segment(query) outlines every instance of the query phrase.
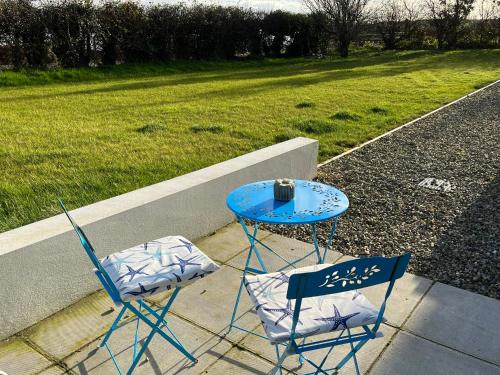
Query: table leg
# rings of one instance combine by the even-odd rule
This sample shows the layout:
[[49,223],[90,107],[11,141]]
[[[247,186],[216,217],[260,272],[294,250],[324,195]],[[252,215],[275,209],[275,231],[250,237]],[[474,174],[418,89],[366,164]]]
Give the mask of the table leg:
[[317,232],[316,223],[312,223],[312,233],[313,243],[318,259],[318,263],[322,264],[323,263],[325,262],[327,254],[328,249],[332,243],[337,227],[338,218],[335,218],[334,220],[329,234],[323,251],[323,255],[321,255],[320,248],[317,237]]
[[337,229],[338,218],[335,218],[333,222],[332,227],[329,234],[327,241],[325,245],[324,252],[323,256],[322,263],[324,263],[326,259],[328,249],[331,245],[333,241],[333,239]]
[[250,242],[250,246],[245,265],[237,296],[233,310],[229,327],[229,332],[233,327],[235,319],[236,321],[236,316],[242,292],[244,285],[245,277],[248,271],[252,255],[254,251],[262,268],[263,272],[267,272],[266,268],[259,252],[255,245],[255,239],[259,228],[258,223],[254,223],[253,235],[251,235],[247,226],[243,219],[238,217],[237,218],[241,225]]
[[[253,234],[251,235],[249,230],[245,222],[242,218],[239,218],[240,225],[241,225],[250,243],[250,250],[254,252],[261,267],[263,271],[267,273],[268,272],[260,253],[258,249],[255,244],[255,241],[257,233],[259,228],[259,224],[255,221],[254,224]],[[249,264],[247,264],[245,268],[249,266]]]
[[312,235],[313,243],[316,254],[318,258],[318,263],[322,263],[322,256],[321,256],[318,242],[317,237],[317,232],[316,223],[313,223],[312,226]]

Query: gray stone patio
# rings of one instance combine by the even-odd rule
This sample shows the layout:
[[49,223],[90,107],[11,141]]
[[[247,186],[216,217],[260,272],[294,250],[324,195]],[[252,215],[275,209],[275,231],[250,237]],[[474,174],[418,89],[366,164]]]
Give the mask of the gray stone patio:
[[[500,301],[452,287],[407,273],[396,285],[386,312],[387,323],[382,326],[383,338],[369,342],[359,354],[358,359],[364,374],[500,374]],[[146,358],[139,364],[136,374],[263,374],[271,369],[275,360],[273,347],[258,337],[233,330],[228,334],[227,329],[245,258],[247,243],[239,226],[232,224],[197,242],[198,246],[223,266],[217,273],[185,288],[174,303],[170,321],[174,331],[200,361],[193,367],[162,340],[156,337],[149,347]],[[96,350],[98,341],[115,317],[116,311],[111,301],[101,290],[0,344],[0,369],[10,375],[27,374],[114,374],[116,371],[105,349]],[[123,369],[131,361],[135,325],[131,323],[115,333],[110,343]],[[262,233],[261,238],[278,248],[284,256],[295,257],[311,249],[311,245],[269,233]],[[244,295],[239,317],[240,325],[263,332],[256,314],[250,310],[250,300]],[[362,289],[371,301],[375,303],[381,300],[385,291],[384,286]],[[341,262],[351,258],[336,252],[330,252],[328,262]],[[291,373],[305,372],[311,368],[296,369],[296,358],[285,362]],[[354,373],[351,362],[342,370],[341,375]],[[159,307],[164,296],[157,296],[150,302]],[[140,337],[145,337],[149,332],[144,326]],[[341,354],[341,349],[332,359],[337,359]]]

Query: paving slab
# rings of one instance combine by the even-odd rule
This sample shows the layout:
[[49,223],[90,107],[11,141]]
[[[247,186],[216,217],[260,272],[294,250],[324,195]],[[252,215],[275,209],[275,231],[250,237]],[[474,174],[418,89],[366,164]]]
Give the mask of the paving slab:
[[[401,327],[405,320],[409,317],[411,313],[427,291],[432,286],[432,281],[428,279],[407,273],[398,280],[397,280],[387,304],[384,316],[387,320],[387,323],[395,327]],[[385,283],[362,289],[359,290],[378,308],[381,306],[389,283]],[[343,256],[338,263],[354,259],[354,257],[348,256]]]
[[422,337],[500,366],[500,330],[499,326],[500,316],[500,301],[437,282],[431,289],[405,325],[406,329]]
[[[314,246],[310,243],[308,243],[294,239],[285,237],[279,235],[273,234],[263,240],[264,243],[274,250],[281,256],[289,261],[300,258],[314,250]],[[275,271],[286,264],[278,257],[270,252],[261,245],[257,244],[260,253],[269,272]],[[243,271],[248,254],[247,250],[229,261],[228,264]],[[297,264],[296,267],[300,267],[317,264],[317,256],[313,254]],[[333,263],[340,258],[343,254],[333,251],[328,251],[326,263]],[[260,265],[255,255],[252,255],[251,267],[261,269]]]
[[38,374],[36,375],[59,375],[66,374],[67,372],[67,371],[57,366],[53,366],[45,370]]
[[162,292],[146,298],[146,300],[150,305],[154,304],[158,306],[158,307],[163,306],[164,306],[167,301],[167,300],[173,292],[175,290],[171,290],[163,292]]
[[96,338],[105,332],[112,323],[118,313],[115,309],[113,302],[103,290],[85,298],[73,305],[57,313],[33,327],[33,328],[26,332],[26,336],[33,342],[46,352],[59,359],[62,359]]
[[[199,247],[203,252],[213,259],[221,263],[224,263],[245,249],[249,247],[249,242],[240,224],[238,223],[233,223],[220,229],[212,235],[203,238],[195,242],[195,245]],[[260,240],[270,235],[270,233],[265,231],[259,231],[256,237]]]
[[[387,345],[396,331],[392,326],[381,325],[380,331],[384,336],[370,341],[363,347],[357,355],[358,362],[361,372],[365,373]],[[255,353],[275,363],[276,357],[275,346],[270,344],[267,340],[253,335],[248,335],[241,343],[242,346]],[[285,360],[285,367],[290,370],[298,374],[308,373],[315,370],[308,362],[298,369],[298,356],[294,355]],[[349,352],[350,346],[347,344],[335,348],[327,360],[326,366],[333,367]],[[323,349],[317,351],[306,353],[306,357],[319,364],[329,349]],[[324,334],[308,338],[306,342],[311,342],[318,341],[338,336],[339,332],[331,332],[333,333]],[[340,375],[355,373],[354,363],[350,360],[339,373]],[[264,329],[260,326],[255,332],[265,336]],[[281,346],[280,351],[284,350]],[[351,331],[355,333],[358,331]]]
[[201,373],[202,374],[215,375],[226,374],[224,375],[236,374],[240,375],[251,374],[267,374],[273,367],[271,364],[252,354],[247,351],[235,347],[220,359],[211,367]]
[[[172,311],[176,314],[192,322],[197,325],[209,330],[214,334],[223,335],[227,333],[237,293],[240,285],[242,272],[229,266],[222,266],[220,270],[198,282],[192,284],[182,290],[179,294],[175,302],[172,306]],[[240,305],[238,312],[238,324],[250,330],[259,325],[260,321],[255,313],[250,310],[251,306],[251,302],[245,290],[243,290]],[[229,334],[224,337],[236,343],[244,337],[246,333],[233,329]]]
[[53,363],[44,357],[20,339],[14,339],[0,343],[0,370],[10,375],[25,374],[35,374],[46,368],[50,367]]
[[459,352],[436,344],[403,331],[399,331],[390,345],[377,362],[370,372],[370,375],[382,375],[393,374],[416,375],[428,374],[437,375],[500,375],[500,367],[493,365]]
[[[174,316],[169,316],[168,321],[170,327],[189,351],[193,353],[198,359],[198,363],[194,365],[162,338],[157,335],[150,344],[146,353],[146,358],[142,358],[135,372],[142,375],[156,374],[198,374],[204,370],[231,349],[232,345],[227,341]],[[89,345],[67,359],[66,364],[71,371],[78,374],[113,374],[117,373],[116,369],[105,348],[97,349],[98,340]],[[109,342],[110,346],[115,354],[122,371],[126,371],[132,360],[133,354],[133,345],[135,330],[135,322],[123,327],[114,333]],[[143,341],[151,330],[142,323],[140,331],[140,340]]]

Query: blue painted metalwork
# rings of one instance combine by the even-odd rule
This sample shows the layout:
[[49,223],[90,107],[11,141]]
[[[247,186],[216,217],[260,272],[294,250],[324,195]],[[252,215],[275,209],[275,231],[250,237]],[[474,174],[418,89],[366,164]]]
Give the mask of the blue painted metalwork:
[[398,257],[389,258],[381,257],[372,257],[356,259],[336,264],[318,271],[300,273],[290,276],[290,280],[287,295],[287,299],[296,299],[300,296],[303,298],[314,297],[359,289],[390,281],[393,277],[397,279],[401,277],[404,273],[410,257],[410,252]]
[[[303,180],[295,180],[295,198],[287,202],[279,201],[274,199],[274,180],[267,180],[244,185],[236,189],[229,194],[226,201],[229,208],[235,215],[249,241],[250,245],[241,282],[234,306],[229,329],[235,328],[247,332],[249,331],[235,324],[236,317],[242,292],[244,278],[247,273],[260,274],[268,272],[260,251],[257,245],[280,259],[285,265],[277,270],[284,270],[291,267],[295,268],[298,263],[314,254],[317,258],[317,263],[325,263],[328,249],[331,245],[336,231],[338,218],[347,210],[349,203],[347,196],[342,192],[334,187],[316,182]],[[260,223],[294,225],[311,225],[314,250],[306,255],[291,261],[287,260],[277,252],[257,238]],[[332,220],[332,226],[323,250],[321,252],[317,236],[316,223]],[[251,259],[254,254],[261,268],[250,267]],[[245,221],[251,221],[254,227],[251,231]]]
[[[66,209],[62,201],[58,200],[66,215],[73,226],[79,238],[81,243],[95,268],[95,273],[115,304],[122,307],[115,320],[99,345],[100,348],[105,347],[108,351],[113,362],[117,370],[120,375],[124,374],[118,363],[114,354],[108,342],[113,332],[126,325],[136,321],[136,329],[134,338],[133,355],[133,361],[125,374],[131,375],[134,371],[140,359],[146,350],[154,335],[158,334],[191,361],[196,364],[197,359],[186,349],[169,327],[165,318],[180,290],[179,286],[171,294],[163,308],[155,310],[149,306],[142,300],[137,300],[138,307],[136,307],[130,302],[126,302],[121,299],[119,292],[112,280],[96,256],[95,251],[87,237],[83,231],[76,223]],[[143,342],[138,352],[139,338],[139,325],[141,321],[145,323],[151,328],[151,332]],[[119,324],[127,310],[128,310],[137,317],[133,319]],[[166,328],[171,336],[163,331],[162,327]],[[156,321],[151,320],[149,316],[156,318]],[[143,308],[148,313],[143,313]]]
[[236,189],[229,194],[226,201],[229,208],[239,217],[258,222],[272,224],[298,224],[315,223],[332,219],[341,215],[347,210],[349,203],[347,196],[336,188],[318,182],[302,180],[295,180],[295,198],[287,202],[275,200],[273,188],[275,180],[267,180],[244,185]]
[[[296,273],[290,276],[287,296],[289,300],[295,299],[295,304],[290,338],[283,353],[280,355],[277,347],[277,364],[269,374],[273,375],[279,370],[281,374],[282,363],[288,355],[302,353],[326,348],[330,348],[320,363],[316,364],[305,357],[306,361],[316,368],[315,374],[320,373],[328,374],[328,371],[338,371],[352,358],[355,364],[356,374],[360,374],[356,354],[369,340],[378,337],[378,330],[382,321],[387,301],[392,291],[396,280],[403,276],[410,259],[410,252],[399,256],[390,258],[376,257],[357,259],[333,265],[322,270],[311,272]],[[367,287],[389,282],[376,322],[371,327],[363,326],[364,332],[352,334],[349,328],[343,329],[337,337],[314,342],[297,344],[296,328],[300,318],[301,306],[303,298],[318,297]],[[323,369],[326,360],[335,346],[349,344],[351,348],[350,352],[334,367],[329,369]],[[347,335],[343,334],[347,329]]]

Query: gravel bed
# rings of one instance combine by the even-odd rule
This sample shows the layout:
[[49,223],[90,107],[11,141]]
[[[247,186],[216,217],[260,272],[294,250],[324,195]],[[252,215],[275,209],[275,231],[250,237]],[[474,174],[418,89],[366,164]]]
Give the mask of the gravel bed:
[[[495,298],[500,299],[500,83],[484,90],[392,134],[319,168],[317,180],[338,187],[346,193],[350,200],[350,208],[340,222],[333,249],[354,256],[390,256],[409,251],[413,254],[409,271],[415,274]],[[301,240],[310,241],[310,227],[274,226],[265,229]],[[448,180],[454,188],[449,193],[418,186],[421,181],[429,177]],[[326,228],[323,224],[319,230],[319,240],[324,241]]]

